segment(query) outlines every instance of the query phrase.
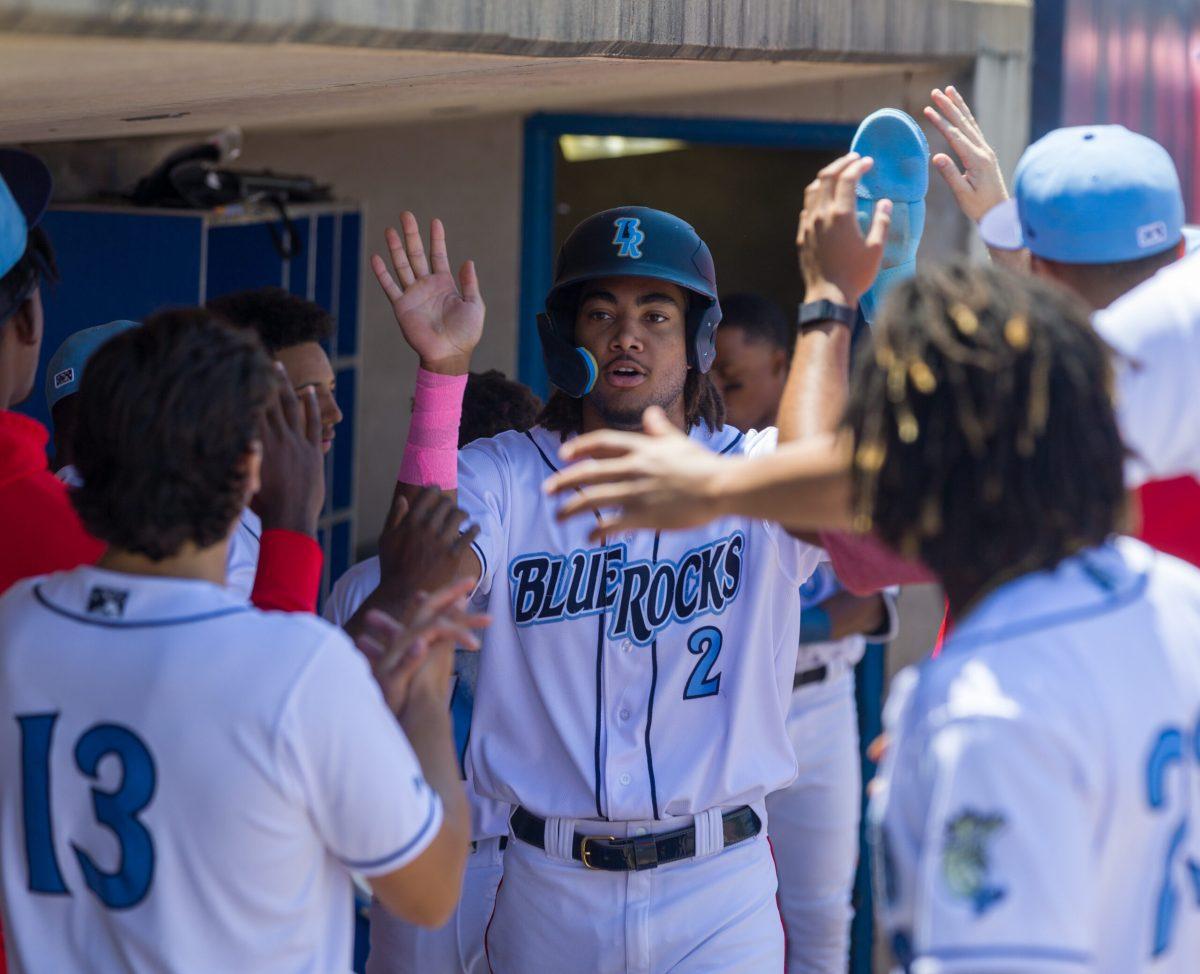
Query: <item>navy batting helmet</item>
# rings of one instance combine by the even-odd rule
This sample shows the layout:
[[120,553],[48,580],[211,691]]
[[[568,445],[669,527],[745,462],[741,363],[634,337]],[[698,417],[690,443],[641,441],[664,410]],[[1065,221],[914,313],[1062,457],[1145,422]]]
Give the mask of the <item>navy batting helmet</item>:
[[633,276],[668,281],[691,292],[686,318],[689,367],[707,373],[715,355],[715,333],[721,319],[713,259],[709,248],[690,225],[669,213],[641,206],[625,206],[603,211],[583,221],[571,232],[558,254],[554,283],[547,297],[545,313],[537,316],[544,360],[551,383],[577,399],[594,387],[599,371],[591,353],[575,344],[575,321],[581,284],[604,277]]

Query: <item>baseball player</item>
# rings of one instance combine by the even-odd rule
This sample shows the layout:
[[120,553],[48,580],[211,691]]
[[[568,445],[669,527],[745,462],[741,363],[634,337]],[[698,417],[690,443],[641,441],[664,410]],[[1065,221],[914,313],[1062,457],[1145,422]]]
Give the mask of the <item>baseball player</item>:
[[[483,942],[486,924],[492,913],[502,871],[502,853],[508,842],[507,807],[479,797],[468,783],[467,796],[471,814],[472,849],[467,861],[461,897],[451,921],[437,930],[424,929],[393,916],[377,901],[370,908],[370,949],[366,974],[488,974]],[[417,498],[410,517],[393,526],[391,517],[380,539],[380,549],[392,577],[384,587],[406,592],[440,582],[443,566],[426,562],[421,553],[431,547],[421,530],[426,526],[445,525],[456,531],[459,521],[453,518],[454,503],[445,495],[439,500],[431,487],[432,497]],[[523,431],[533,427],[542,404],[531,391],[495,370],[469,375],[463,400],[463,413],[459,430],[459,446],[512,429]],[[323,611],[326,619],[350,631],[382,584],[381,556],[374,556],[351,567],[335,584]],[[471,729],[472,705],[479,672],[475,653],[457,651],[450,700],[456,745],[462,761]],[[404,570],[411,571],[413,578],[396,578]],[[428,515],[417,509],[429,506]]]
[[[327,354],[321,344],[333,335],[334,324],[331,315],[321,306],[276,287],[264,287],[224,295],[210,300],[206,306],[227,323],[255,332],[272,357],[283,366],[298,396],[310,394],[320,418],[322,452],[329,453],[336,434],[336,427],[344,417],[336,402],[336,378]],[[259,562],[263,521],[254,508],[262,505],[260,499],[243,510],[230,544],[227,583],[233,591],[247,598],[254,585]]]
[[53,424],[54,469],[59,479],[71,486],[79,486],[80,480],[74,468],[73,441],[78,419],[78,393],[81,385],[84,368],[94,352],[109,339],[139,324],[133,321],[118,320],[82,329],[69,336],[48,360],[45,379],[45,398]]
[[481,657],[468,764],[480,794],[514,807],[502,883],[485,941],[490,963],[496,973],[541,970],[757,972],[783,966],[783,935],[775,900],[776,874],[763,833],[765,796],[796,774],[786,721],[799,632],[798,586],[815,568],[821,554],[765,522],[726,517],[700,532],[602,534],[584,522],[562,523],[542,481],[560,469],[563,441],[589,429],[636,429],[648,404],[659,403],[686,440],[714,453],[752,455],[772,448],[772,431],[750,437],[724,427],[720,399],[707,377],[720,313],[711,254],[694,230],[676,217],[643,207],[622,207],[589,217],[565,241],[539,328],[548,373],[556,388],[537,429],[473,443],[462,451],[456,476],[441,466],[454,373],[462,374],[482,328],[483,309],[471,264],[460,273],[461,297],[449,270],[443,229],[435,222],[428,259],[411,213],[388,238],[395,278],[378,256],[372,263],[406,338],[423,360],[401,479],[423,476],[458,488],[459,501],[481,530],[465,570],[478,581],[477,598],[495,613]]
[[[787,724],[799,767],[795,781],[767,797],[769,832],[779,877],[779,903],[785,926],[788,974],[845,970],[848,955],[852,896],[858,858],[861,793],[861,764],[853,669],[865,653],[865,632],[875,641],[891,640],[896,630],[896,600],[894,590],[861,597],[845,591],[829,563],[822,563],[801,588],[801,644]],[[735,294],[721,300],[723,315],[712,374],[725,402],[729,424],[742,429],[764,428],[775,423],[794,345],[794,328],[780,307],[756,294]]]
[[451,663],[447,640],[473,643],[458,588],[428,598],[407,629],[378,614],[359,647],[375,660],[371,667],[340,631],[309,615],[260,613],[222,588],[228,536],[259,475],[258,431],[269,395],[279,395],[298,409],[289,388],[281,391],[258,344],[196,310],[163,312],[98,350],[83,381],[75,448],[83,484],[73,496],[87,529],[109,545],[99,564],[18,582],[0,601],[0,818],[5,868],[0,887],[10,963],[14,970],[346,971],[351,959],[350,869],[370,877],[380,901],[414,922],[439,925],[453,909],[467,845],[467,819],[445,703]]
[[1200,850],[1196,799],[1200,796],[1200,574],[1130,539],[1112,540],[1123,512],[1122,445],[1108,395],[1112,380],[1107,349],[1090,328],[1084,312],[1052,288],[996,272],[955,267],[929,275],[908,288],[875,338],[882,361],[924,365],[937,383],[888,384],[886,367],[867,362],[852,393],[848,419],[861,461],[854,470],[857,503],[887,543],[916,553],[943,578],[957,623],[941,655],[901,681],[889,700],[886,726],[892,740],[872,809],[883,916],[900,970],[985,971],[1191,972],[1200,953]]
[[[324,497],[324,480],[320,462],[320,422],[308,423],[310,412],[315,420],[319,413],[314,393],[302,387],[298,393],[308,401],[295,417],[286,417],[272,402],[262,437],[264,469],[260,490],[253,503],[264,515],[269,527],[263,538],[262,519],[248,507],[243,511],[231,541],[225,585],[261,609],[314,612],[322,558],[315,541],[317,519]],[[68,337],[49,359],[45,383],[47,404],[54,422],[56,477],[73,488],[82,483],[74,464],[74,438],[78,422],[79,394],[85,369],[94,353],[113,337],[138,326],[137,322],[122,320],[79,330]]]

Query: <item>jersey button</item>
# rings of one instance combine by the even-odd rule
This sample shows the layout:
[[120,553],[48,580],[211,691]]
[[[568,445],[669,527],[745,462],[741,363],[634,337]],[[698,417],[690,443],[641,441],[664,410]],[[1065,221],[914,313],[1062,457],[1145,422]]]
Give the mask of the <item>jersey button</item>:
[[632,652],[633,646],[631,641],[626,639],[621,643],[621,647],[624,652],[628,653]]
[[631,714],[628,708],[624,708],[619,711],[619,717],[621,721],[629,721]]
[[628,773],[624,773],[620,775],[619,780],[620,784],[624,786],[628,786],[631,782],[631,777]]

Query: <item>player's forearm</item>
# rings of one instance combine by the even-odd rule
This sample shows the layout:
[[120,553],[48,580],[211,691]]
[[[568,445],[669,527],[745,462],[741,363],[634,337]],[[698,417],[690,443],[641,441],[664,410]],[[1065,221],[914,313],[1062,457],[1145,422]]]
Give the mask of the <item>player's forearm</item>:
[[450,829],[461,841],[464,862],[470,838],[469,811],[454,744],[451,716],[444,697],[438,700],[433,693],[414,691],[399,714],[399,721],[420,763],[425,779],[442,800],[444,812],[443,829]]
[[846,326],[835,321],[805,331],[798,336],[777,419],[780,444],[835,431],[841,421],[848,395],[850,332]]
[[459,429],[469,361],[465,359],[452,367],[463,371],[440,372],[423,362],[417,373],[410,424],[402,461],[397,479],[402,493],[411,503],[421,487],[432,486],[449,493],[457,500],[457,454]]
[[998,266],[1019,273],[1030,273],[1030,254],[1028,250],[1023,250],[1010,251],[987,248],[991,261]]
[[834,640],[842,639],[852,635],[866,635],[878,632],[887,620],[887,611],[882,595],[859,596],[848,592],[838,592],[821,604],[830,619],[830,638]]
[[713,502],[724,514],[774,521],[791,530],[848,529],[851,522],[850,477],[850,444],[844,435],[824,434],[786,445],[771,454],[750,459],[729,461],[709,485]]

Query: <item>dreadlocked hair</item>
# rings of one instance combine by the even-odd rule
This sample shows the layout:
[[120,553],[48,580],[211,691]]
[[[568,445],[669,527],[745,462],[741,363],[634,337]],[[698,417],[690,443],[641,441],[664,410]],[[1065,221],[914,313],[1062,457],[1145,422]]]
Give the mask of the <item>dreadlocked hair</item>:
[[[725,421],[725,405],[719,392],[708,375],[689,368],[683,390],[685,421],[688,431],[703,421],[713,432],[723,429]],[[538,425],[564,436],[579,433],[582,429],[582,399],[570,396],[560,390],[555,389],[538,417]]]
[[846,417],[855,445],[852,479],[856,530],[871,530],[904,555],[919,558],[944,580],[973,595],[1021,573],[1050,568],[1075,551],[1100,543],[1116,531],[1124,513],[1123,448],[1113,409],[1113,376],[1107,348],[1092,328],[1084,306],[1062,288],[998,269],[957,262],[922,273],[894,289],[873,332],[873,346],[858,356]]

